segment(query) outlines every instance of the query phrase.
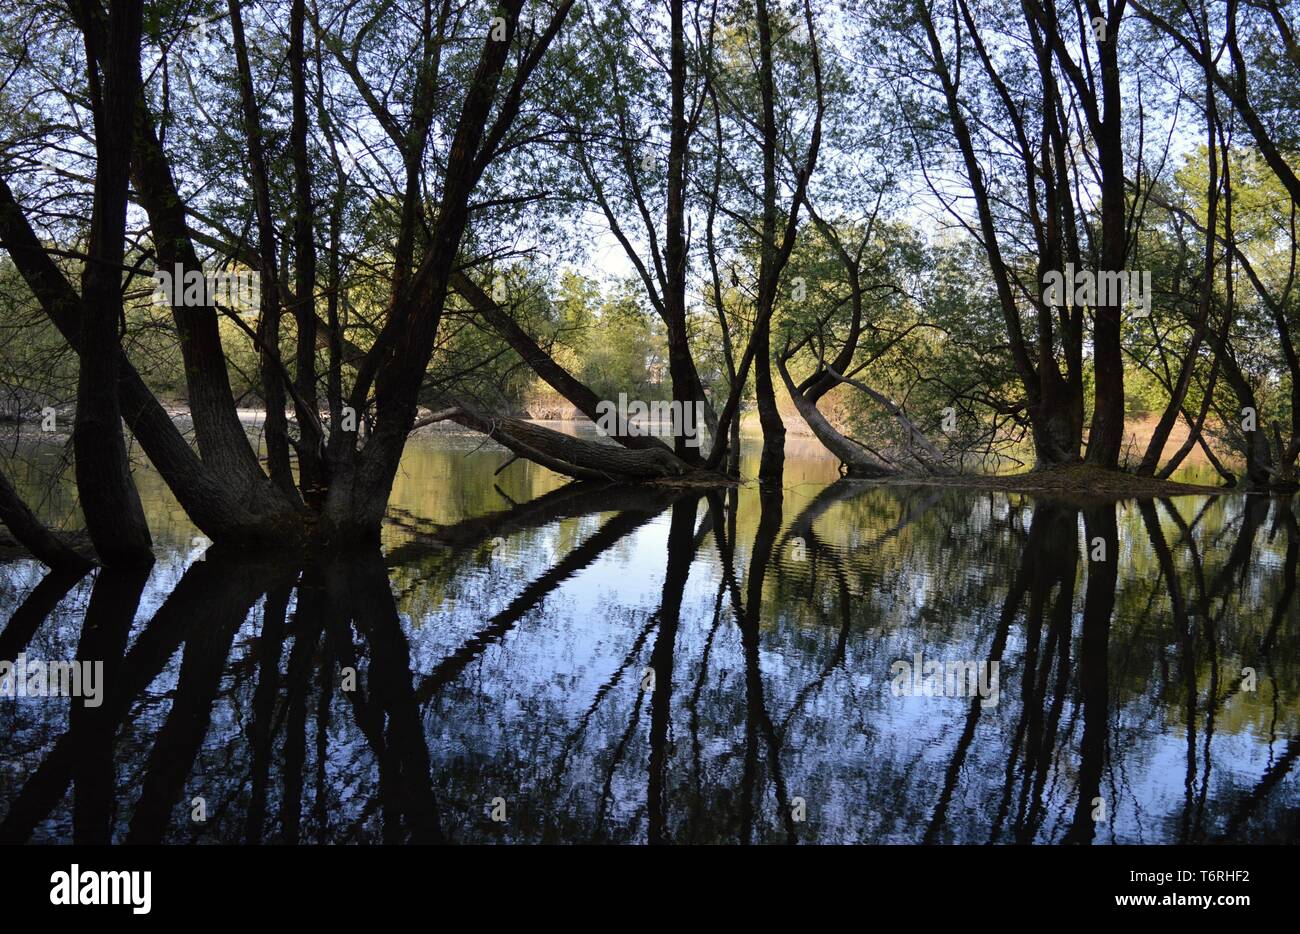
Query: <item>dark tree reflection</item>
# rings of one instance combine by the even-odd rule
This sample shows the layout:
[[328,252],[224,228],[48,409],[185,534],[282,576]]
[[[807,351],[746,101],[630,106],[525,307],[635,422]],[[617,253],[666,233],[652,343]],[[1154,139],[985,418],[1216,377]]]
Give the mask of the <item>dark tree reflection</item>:
[[[1294,841],[1300,740],[1297,582],[1300,530],[1288,499],[1233,497],[1097,505],[842,481],[823,488],[629,491],[576,484],[440,527],[403,516],[384,547],[318,559],[211,553],[182,569],[176,555],[147,571],[43,576],[22,562],[0,566],[7,582],[0,656],[103,662],[103,705],[39,697],[0,698],[7,766],[0,780],[0,839],[93,842],[395,842],[552,841],[781,843],[835,841],[1052,843]],[[998,696],[899,696],[891,687],[891,664],[921,654],[929,660],[998,662]]]

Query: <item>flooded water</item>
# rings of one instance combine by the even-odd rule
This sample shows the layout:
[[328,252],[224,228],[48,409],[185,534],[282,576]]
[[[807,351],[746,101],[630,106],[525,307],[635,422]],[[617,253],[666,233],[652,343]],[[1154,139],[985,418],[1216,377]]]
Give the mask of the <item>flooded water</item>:
[[[0,839],[12,842],[963,842],[1295,842],[1300,801],[1300,647],[1296,587],[1300,534],[1289,500],[1229,495],[1082,507],[1025,496],[838,482],[833,462],[792,444],[783,491],[763,493],[755,484],[711,494],[579,487],[523,462],[493,476],[505,457],[472,438],[434,433],[411,441],[382,546],[301,568],[205,546],[153,473],[139,475],[160,557],[149,573],[100,571],[77,580],[50,576],[29,559],[0,564],[0,659],[102,661],[98,698],[0,697]],[[72,517],[66,489],[43,501],[48,516]]]

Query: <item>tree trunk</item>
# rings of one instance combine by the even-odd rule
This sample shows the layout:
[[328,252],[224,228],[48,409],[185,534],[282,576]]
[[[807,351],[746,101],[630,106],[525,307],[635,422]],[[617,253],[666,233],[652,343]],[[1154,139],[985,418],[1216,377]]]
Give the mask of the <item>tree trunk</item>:
[[[1096,148],[1096,161],[1100,170],[1100,240],[1099,273],[1122,272],[1127,256],[1127,210],[1123,147],[1121,87],[1118,59],[1118,36],[1123,14],[1123,4],[1106,6],[1107,13],[1094,32],[1098,76],[1090,66],[1086,74],[1072,55],[1073,45],[1063,37],[1054,3],[1027,2],[1026,11],[1037,23],[1067,78],[1073,85]],[[1121,306],[1112,303],[1093,307],[1094,410],[1085,457],[1086,463],[1116,469],[1125,434],[1124,372],[1121,339]],[[1088,54],[1087,39],[1080,55]],[[1101,9],[1092,3],[1088,10],[1095,12]],[[1082,16],[1083,5],[1076,2],[1076,8]]]
[[[540,346],[485,292],[460,270],[451,274],[450,284],[471,306],[543,380],[594,423],[601,418],[599,407],[601,401],[591,389],[571,374]],[[661,449],[668,452],[669,447],[660,439],[651,435],[621,435],[616,433],[611,435],[621,445],[635,449]]]
[[[234,405],[227,364],[221,341],[216,310],[207,304],[198,306],[173,305],[173,320],[177,329],[186,378],[188,408],[193,420],[195,437],[203,465],[221,474],[227,484],[250,491],[253,487],[270,484],[248,440]],[[133,177],[141,202],[149,218],[158,269],[170,272],[176,269],[203,271],[186,224],[185,208],[155,130],[152,117],[142,96],[137,104]]]
[[295,399],[301,442],[298,450],[299,486],[307,503],[317,508],[322,501],[327,478],[324,474],[322,440],[307,429],[318,417],[319,407],[316,378],[317,318],[315,308],[316,251],[313,237],[314,217],[307,139],[306,65],[304,47],[305,0],[293,0],[291,8],[289,61],[292,92],[292,121],[290,135],[293,167],[295,224],[294,241],[296,303],[293,312],[296,324]]
[[899,471],[874,457],[834,428],[814,404],[795,387],[783,361],[778,357],[777,366],[785,386],[799,413],[815,436],[832,454],[838,458],[850,477],[861,478],[879,478],[897,475]]
[[760,459],[759,480],[764,483],[779,484],[783,476],[784,448],[786,430],[777,405],[771,371],[771,357],[769,327],[765,322],[758,337],[755,365],[755,391],[763,441]]
[[[664,254],[665,274],[663,301],[673,400],[685,406],[705,399],[690,349],[686,317],[687,258],[684,226],[688,144],[688,131],[684,103],[686,75],[683,17],[683,0],[670,0],[671,50],[670,54],[671,116]],[[701,461],[700,448],[690,446],[684,436],[674,437],[674,452],[686,463],[697,466]]]
[[[779,260],[776,239],[777,186],[776,167],[778,140],[775,112],[774,72],[771,28],[767,0],[758,0],[756,8],[760,50],[759,77],[762,117],[763,199],[762,236],[756,321],[752,338],[755,345],[755,390],[763,440],[759,474],[760,483],[780,484],[783,472],[785,428],[777,406],[771,370],[770,327],[783,261]],[[797,201],[792,207],[792,214],[798,210]]]
[[30,551],[36,558],[55,570],[84,570],[94,565],[92,561],[72,549],[43,524],[23,501],[6,477],[0,474],[0,519],[18,541]]
[[259,316],[256,335],[259,347],[259,372],[265,412],[263,427],[270,478],[287,497],[294,498],[298,496],[291,465],[286,408],[287,401],[280,352],[280,325],[282,314],[280,272],[277,261],[276,234],[270,201],[270,185],[264,152],[260,113],[255,98],[239,0],[228,0],[248,157],[248,171],[253,196],[258,237],[257,244],[261,280],[259,292]]
[[[1138,476],[1151,476],[1155,474],[1165,445],[1183,404],[1190,386],[1198,352],[1204,339],[1214,295],[1214,256],[1219,187],[1216,137],[1218,120],[1213,79],[1207,72],[1205,76],[1205,103],[1206,107],[1208,175],[1207,190],[1207,221],[1205,229],[1204,273],[1200,303],[1192,341],[1183,359],[1167,405],[1153,432],[1141,462],[1136,471]],[[1202,37],[1202,54],[1208,53],[1206,46],[1209,40],[1207,35]]]
[[[302,536],[303,513],[286,500],[261,471],[241,428],[238,442],[256,470],[256,479],[249,481],[229,469],[232,461],[215,454],[211,457],[219,466],[200,460],[115,341],[113,345],[118,359],[117,389],[122,418],[193,522],[211,539],[284,545]],[[83,347],[81,325],[84,314],[81,299],[41,245],[5,182],[0,178],[0,241],[45,313],[71,347],[79,353]],[[224,410],[235,412],[228,389]],[[218,347],[223,377],[225,364]],[[214,437],[220,450],[221,436]],[[211,309],[194,308],[195,313]]]
[[376,540],[405,442],[415,421],[420,393],[445,304],[451,276],[469,218],[469,199],[517,115],[528,78],[562,25],[573,3],[565,0],[530,46],[525,60],[516,66],[511,86],[504,96],[497,93],[518,24],[520,2],[508,3],[506,37],[495,40],[489,32],[470,82],[449,148],[442,193],[436,213],[437,222],[421,262],[408,284],[394,294],[386,322],[360,369],[352,397],[360,412],[370,387],[368,374],[373,374],[375,429],[360,451],[353,444],[331,445],[331,485],[323,505],[320,533],[327,538]]
[[[1105,40],[1099,44],[1105,99],[1101,134],[1097,134],[1098,158],[1101,168],[1101,272],[1123,272],[1127,253],[1127,211],[1120,118],[1119,81],[1116,54],[1117,37],[1108,31]],[[1124,370],[1121,343],[1121,307],[1113,304],[1094,308],[1093,352],[1094,372],[1094,406],[1085,459],[1087,463],[1116,469],[1125,434]]]
[[577,479],[612,481],[634,481],[682,478],[697,473],[702,477],[720,481],[720,477],[691,467],[665,448],[628,449],[559,432],[507,415],[484,412],[464,403],[457,403],[447,417],[469,428],[484,433],[520,456]]
[[93,14],[84,25],[92,34],[106,28],[108,55],[101,59],[103,81],[102,92],[94,54],[87,61],[95,123],[97,165],[89,253],[82,277],[81,352],[79,356],[77,406],[72,435],[78,492],[87,529],[102,561],[107,565],[135,565],[152,563],[151,537],[128,461],[117,389],[120,352],[119,323],[123,321],[122,274],[134,101],[140,89],[139,56],[143,14],[141,0],[126,0],[112,6],[107,24]]
[[1037,401],[1029,405],[1028,410],[1035,453],[1035,469],[1079,462],[1082,427],[1082,387],[1076,387],[1061,377],[1052,360],[1052,366],[1045,371],[1040,365],[1041,387]]
[[1225,344],[1219,349],[1225,378],[1234,391],[1242,408],[1235,416],[1243,423],[1253,413],[1254,431],[1241,428],[1246,465],[1245,481],[1248,488],[1262,490],[1269,486],[1273,473],[1273,467],[1270,447],[1252,387]]

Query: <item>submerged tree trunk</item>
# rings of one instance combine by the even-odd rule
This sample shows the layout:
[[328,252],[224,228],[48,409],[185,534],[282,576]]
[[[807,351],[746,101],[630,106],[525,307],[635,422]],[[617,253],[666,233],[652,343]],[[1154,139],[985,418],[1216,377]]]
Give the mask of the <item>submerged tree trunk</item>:
[[760,461],[759,476],[760,482],[779,484],[783,475],[785,438],[786,430],[778,408],[771,372],[770,328],[764,323],[758,336],[755,379],[755,390],[759,417],[763,439]]
[[106,30],[107,55],[102,58],[102,86],[94,54],[88,54],[87,67],[95,121],[97,166],[89,254],[82,276],[81,347],[77,388],[77,405],[72,436],[78,492],[87,529],[102,561],[108,566],[152,563],[151,536],[129,466],[117,391],[120,339],[119,325],[123,323],[122,277],[133,111],[140,84],[139,57],[143,14],[141,0],[124,0],[113,5],[106,24],[99,15],[89,14],[84,26],[91,34]]
[[757,21],[760,51],[759,76],[761,104],[762,152],[763,164],[762,237],[756,321],[752,338],[756,347],[755,372],[755,390],[763,440],[759,474],[760,482],[779,484],[783,473],[785,428],[777,406],[771,370],[770,325],[783,263],[779,262],[776,240],[777,200],[776,160],[778,144],[776,118],[771,24],[767,0],[757,0]]
[[784,450],[784,426],[777,411],[770,373],[770,326],[781,276],[795,244],[799,214],[820,151],[822,122],[826,105],[820,57],[810,6],[804,2],[804,21],[809,38],[812,70],[816,91],[815,111],[808,147],[797,174],[780,241],[776,239],[777,193],[775,170],[779,134],[775,119],[771,27],[766,0],[759,0],[757,10],[760,44],[759,79],[763,114],[761,123],[764,167],[763,212],[759,281],[753,328],[731,383],[731,391],[717,421],[714,445],[705,461],[706,469],[717,469],[730,445],[722,444],[721,439],[730,437],[734,420],[739,420],[739,407],[751,366],[757,367],[756,388],[764,431],[764,452],[760,465],[760,481],[779,482]]
[[[589,387],[574,376],[540,346],[482,289],[461,271],[454,271],[450,279],[450,285],[511,347],[538,376],[594,423],[601,419],[599,408],[601,401]],[[614,432],[610,436],[623,446],[635,449],[659,449],[667,452],[671,449],[660,439],[651,435],[633,435]]]
[[812,68],[816,86],[816,113],[808,152],[799,173],[780,242],[777,238],[778,184],[776,169],[781,143],[775,108],[775,74],[772,27],[767,0],[757,0],[756,14],[759,42],[759,84],[761,107],[760,122],[763,169],[762,212],[759,277],[754,327],[751,339],[755,354],[755,390],[763,440],[759,474],[760,483],[779,484],[783,475],[785,428],[778,407],[771,372],[771,325],[782,275],[793,249],[799,212],[818,156],[824,100],[818,48],[810,10],[806,4],[803,12],[811,46]]
[[[1128,253],[1128,210],[1123,148],[1121,86],[1118,58],[1119,33],[1125,4],[1107,5],[1105,16],[1092,17],[1102,9],[1094,3],[1084,4],[1077,0],[1074,7],[1080,17],[1087,13],[1094,26],[1096,67],[1089,65],[1087,74],[1073,57],[1072,44],[1064,38],[1054,3],[1030,2],[1026,4],[1076,94],[1095,146],[1101,193],[1098,273],[1122,273]],[[1124,372],[1121,339],[1121,306],[1114,302],[1093,307],[1094,410],[1085,457],[1086,463],[1116,469],[1125,434]],[[1081,57],[1089,54],[1085,37]],[[1074,21],[1066,12],[1065,22]]]
[[[208,436],[208,459],[200,459],[115,341],[111,351],[117,355],[117,391],[123,420],[195,525],[214,541],[223,540],[284,545],[303,538],[305,513],[288,502],[261,470],[237,418],[219,342],[215,344],[221,382],[227,387],[224,406],[211,406],[204,411],[223,418],[207,422],[210,429],[219,429]],[[75,352],[83,349],[81,322],[84,314],[81,298],[39,241],[7,185],[0,178],[0,241],[47,316]],[[201,449],[205,436],[199,429],[199,406],[191,395],[190,404]],[[225,413],[239,433],[237,442],[222,435]],[[247,474],[233,466],[246,458],[255,474]],[[212,309],[202,306],[185,310],[193,313],[192,321]],[[212,318],[212,337],[216,339],[216,318]]]
[[[280,485],[265,475],[235,410],[215,309],[207,302],[192,307],[178,297],[172,302],[199,451],[196,455],[114,341],[104,353],[102,335],[82,325],[93,317],[35,236],[7,186],[0,182],[0,239],[45,311],[71,345],[98,366],[116,367],[116,376],[96,370],[80,394],[84,405],[120,402],[127,423],[192,520],[214,540],[286,545],[376,537],[405,440],[414,422],[417,402],[439,325],[448,282],[468,217],[468,200],[481,174],[507,143],[506,136],[523,102],[526,84],[571,8],[571,0],[560,3],[547,25],[516,44],[521,1],[506,2],[506,36],[487,34],[450,145],[441,201],[421,262],[409,277],[396,277],[389,315],[370,352],[358,363],[359,377],[352,396],[358,418],[373,406],[375,428],[362,445],[333,419],[335,435],[329,448],[333,479],[318,513],[306,507],[285,479],[285,448],[279,447],[272,466]],[[139,83],[131,88],[116,126],[136,131],[135,147],[102,132],[99,143],[125,159],[133,150],[136,190],[150,220],[158,268],[171,274],[202,273],[181,199]],[[270,267],[272,230],[264,166],[255,169],[264,272],[275,300],[288,293]],[[104,64],[122,50],[88,23],[80,24],[86,33],[88,56]],[[315,348],[307,341],[298,358],[300,381],[315,383],[309,363]],[[300,264],[309,265],[309,227],[303,222],[296,230]],[[311,306],[310,276],[303,274],[298,286],[304,315]],[[285,376],[273,350],[263,375]],[[306,419],[300,406],[300,425],[306,444],[317,413]],[[120,261],[110,270],[120,313]],[[83,491],[112,473],[85,476]],[[310,207],[300,185],[297,200],[301,214]],[[263,353],[274,340],[273,328],[264,328]],[[412,199],[421,209],[423,187],[416,185]],[[104,548],[131,542],[124,533]],[[254,120],[250,119],[250,138],[259,139]],[[243,92],[249,91],[248,68],[244,68]],[[98,493],[83,500],[109,501]],[[503,74],[510,75],[505,91],[500,88]],[[112,162],[101,155],[101,172]]]

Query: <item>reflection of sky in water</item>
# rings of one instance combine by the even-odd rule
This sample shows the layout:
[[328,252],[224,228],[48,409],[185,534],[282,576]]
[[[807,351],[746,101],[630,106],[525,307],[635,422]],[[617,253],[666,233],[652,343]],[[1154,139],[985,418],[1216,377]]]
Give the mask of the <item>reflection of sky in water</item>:
[[[644,840],[655,831],[670,841],[819,841],[1060,842],[1075,830],[1079,784],[1092,775],[1108,815],[1084,836],[1098,843],[1286,839],[1297,802],[1296,599],[1287,589],[1300,548],[1283,502],[1187,498],[1146,511],[1133,502],[1115,510],[1119,572],[1109,624],[1085,611],[1092,580],[1083,510],[1001,495],[920,488],[827,487],[835,471],[823,461],[791,461],[779,524],[765,522],[757,488],[743,486],[724,561],[707,504],[602,494],[561,503],[557,478],[524,464],[492,477],[500,455],[432,442],[408,451],[384,543],[390,567],[358,557],[278,585],[288,607],[277,659],[262,631],[275,575],[261,582],[210,551],[206,571],[165,497],[143,482],[161,548],[125,641],[128,659],[163,646],[113,725],[111,838],[126,840],[142,800],[170,815],[153,833],[169,841],[262,839],[409,840],[431,800],[440,834],[452,840]],[[6,839],[71,840],[77,781],[57,768],[69,745],[68,701],[0,700],[0,807]],[[892,696],[889,665],[897,659],[984,660],[1000,645],[999,705],[984,709],[969,698]],[[74,586],[25,644],[31,657],[74,658],[93,588],[89,577]],[[9,620],[42,579],[38,565],[20,560],[0,566],[0,613]],[[1108,638],[1104,693],[1086,691],[1084,631]],[[355,650],[362,691],[350,697],[325,682]],[[688,568],[675,630],[664,610],[666,575]],[[1174,613],[1166,571],[1172,567],[1187,613],[1185,629]],[[1099,760],[1084,751],[1087,725],[1106,730]],[[672,661],[656,670],[655,694],[641,691],[642,673],[655,657]],[[1237,689],[1243,665],[1259,669],[1258,692]],[[193,796],[206,798],[207,824],[188,822]],[[807,822],[787,822],[790,799],[807,801]],[[490,821],[490,801],[506,798],[508,821]],[[171,643],[152,628],[160,614],[176,628]],[[395,668],[378,647],[396,644],[406,667]],[[228,602],[234,615],[225,631],[216,617]],[[402,724],[418,723],[419,743],[408,742]],[[44,801],[26,818],[14,802]],[[560,505],[529,516],[533,503]]]

